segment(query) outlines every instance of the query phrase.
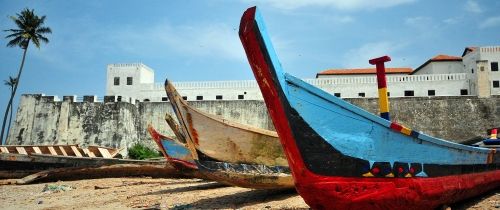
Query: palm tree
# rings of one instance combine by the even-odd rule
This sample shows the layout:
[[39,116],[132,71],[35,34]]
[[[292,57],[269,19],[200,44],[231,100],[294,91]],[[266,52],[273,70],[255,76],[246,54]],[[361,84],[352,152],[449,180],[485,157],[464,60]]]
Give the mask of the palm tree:
[[[8,86],[10,86],[9,87],[11,91],[11,98],[12,96],[15,84],[17,83],[17,78],[12,78],[14,77],[9,76],[9,80],[4,80],[4,84]],[[13,111],[12,108],[12,102],[10,105],[10,113],[8,126],[7,130],[6,139],[9,135],[10,129],[12,118]]]
[[7,45],[9,47],[15,47],[17,46],[24,50],[21,63],[13,90],[5,112],[2,126],[2,130],[0,136],[0,140],[3,141],[6,121],[8,113],[12,106],[14,96],[15,96],[20,80],[25,60],[27,50],[31,41],[39,49],[41,42],[48,43],[49,41],[44,35],[52,32],[50,28],[44,26],[45,16],[40,17],[35,14],[33,10],[26,8],[19,13],[14,16],[10,17],[18,27],[14,29],[3,30],[11,33],[4,38],[12,38]]

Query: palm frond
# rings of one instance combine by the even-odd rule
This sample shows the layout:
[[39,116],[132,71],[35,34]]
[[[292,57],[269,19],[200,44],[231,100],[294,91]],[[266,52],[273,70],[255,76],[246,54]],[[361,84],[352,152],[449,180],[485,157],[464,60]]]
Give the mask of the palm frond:
[[22,46],[20,45],[23,41],[25,39],[20,36],[17,37],[11,40],[7,43],[7,46],[9,47]]
[[42,34],[47,33],[52,33],[52,30],[48,27],[41,27],[37,29],[36,28],[36,33]]
[[49,43],[49,39],[41,35],[36,36],[38,37],[38,39],[45,43]]

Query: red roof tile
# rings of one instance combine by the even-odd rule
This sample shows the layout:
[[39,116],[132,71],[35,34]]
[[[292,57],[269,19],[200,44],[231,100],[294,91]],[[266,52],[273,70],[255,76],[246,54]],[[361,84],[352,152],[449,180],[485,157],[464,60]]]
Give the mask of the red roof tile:
[[453,56],[445,55],[438,55],[430,59],[432,61],[461,61],[462,59],[462,57]]
[[[331,69],[320,72],[316,75],[346,75],[365,74],[375,74],[377,69],[373,68],[359,68],[357,69]],[[386,68],[386,73],[389,74],[398,74],[396,73],[403,74],[408,74],[412,72],[412,68]]]

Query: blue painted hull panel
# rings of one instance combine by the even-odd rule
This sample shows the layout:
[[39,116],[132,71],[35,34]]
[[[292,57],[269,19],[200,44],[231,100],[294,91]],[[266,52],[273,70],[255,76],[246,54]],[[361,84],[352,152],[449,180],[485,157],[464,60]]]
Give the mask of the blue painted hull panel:
[[286,95],[292,108],[296,109],[307,123],[331,145],[345,155],[375,162],[383,161],[393,163],[397,161],[404,162],[442,164],[484,164],[490,149],[472,147],[458,144],[421,134],[416,138],[389,129],[390,122],[350,104],[287,74],[286,79]]
[[190,151],[182,145],[180,145],[177,143],[173,141],[162,139],[161,141],[163,146],[165,150],[171,158],[180,159],[178,160],[183,160],[187,161],[191,163],[194,163],[194,161],[192,160]]

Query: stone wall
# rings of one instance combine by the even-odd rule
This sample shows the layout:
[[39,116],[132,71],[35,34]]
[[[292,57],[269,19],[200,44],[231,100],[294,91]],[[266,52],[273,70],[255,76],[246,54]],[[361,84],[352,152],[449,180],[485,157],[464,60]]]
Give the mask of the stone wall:
[[[148,124],[152,124],[157,130],[169,136],[174,135],[164,121],[165,113],[173,114],[169,102],[142,102],[135,105],[125,102],[72,102],[72,100],[54,101],[52,97],[46,97],[39,95],[23,95],[7,141],[11,145],[56,144],[66,144],[97,145],[124,148],[123,155],[127,154],[126,148],[140,141],[155,147],[146,130]],[[491,98],[463,97],[421,97],[391,98],[391,119],[409,127],[437,137],[459,141],[486,134],[485,128],[500,127],[500,97],[495,96]],[[195,101],[189,103],[195,107],[212,114],[219,115],[230,120],[262,128],[274,130],[263,101],[241,100],[232,101]],[[347,99],[351,102],[373,113],[378,113],[378,99],[374,98],[368,99]]]

